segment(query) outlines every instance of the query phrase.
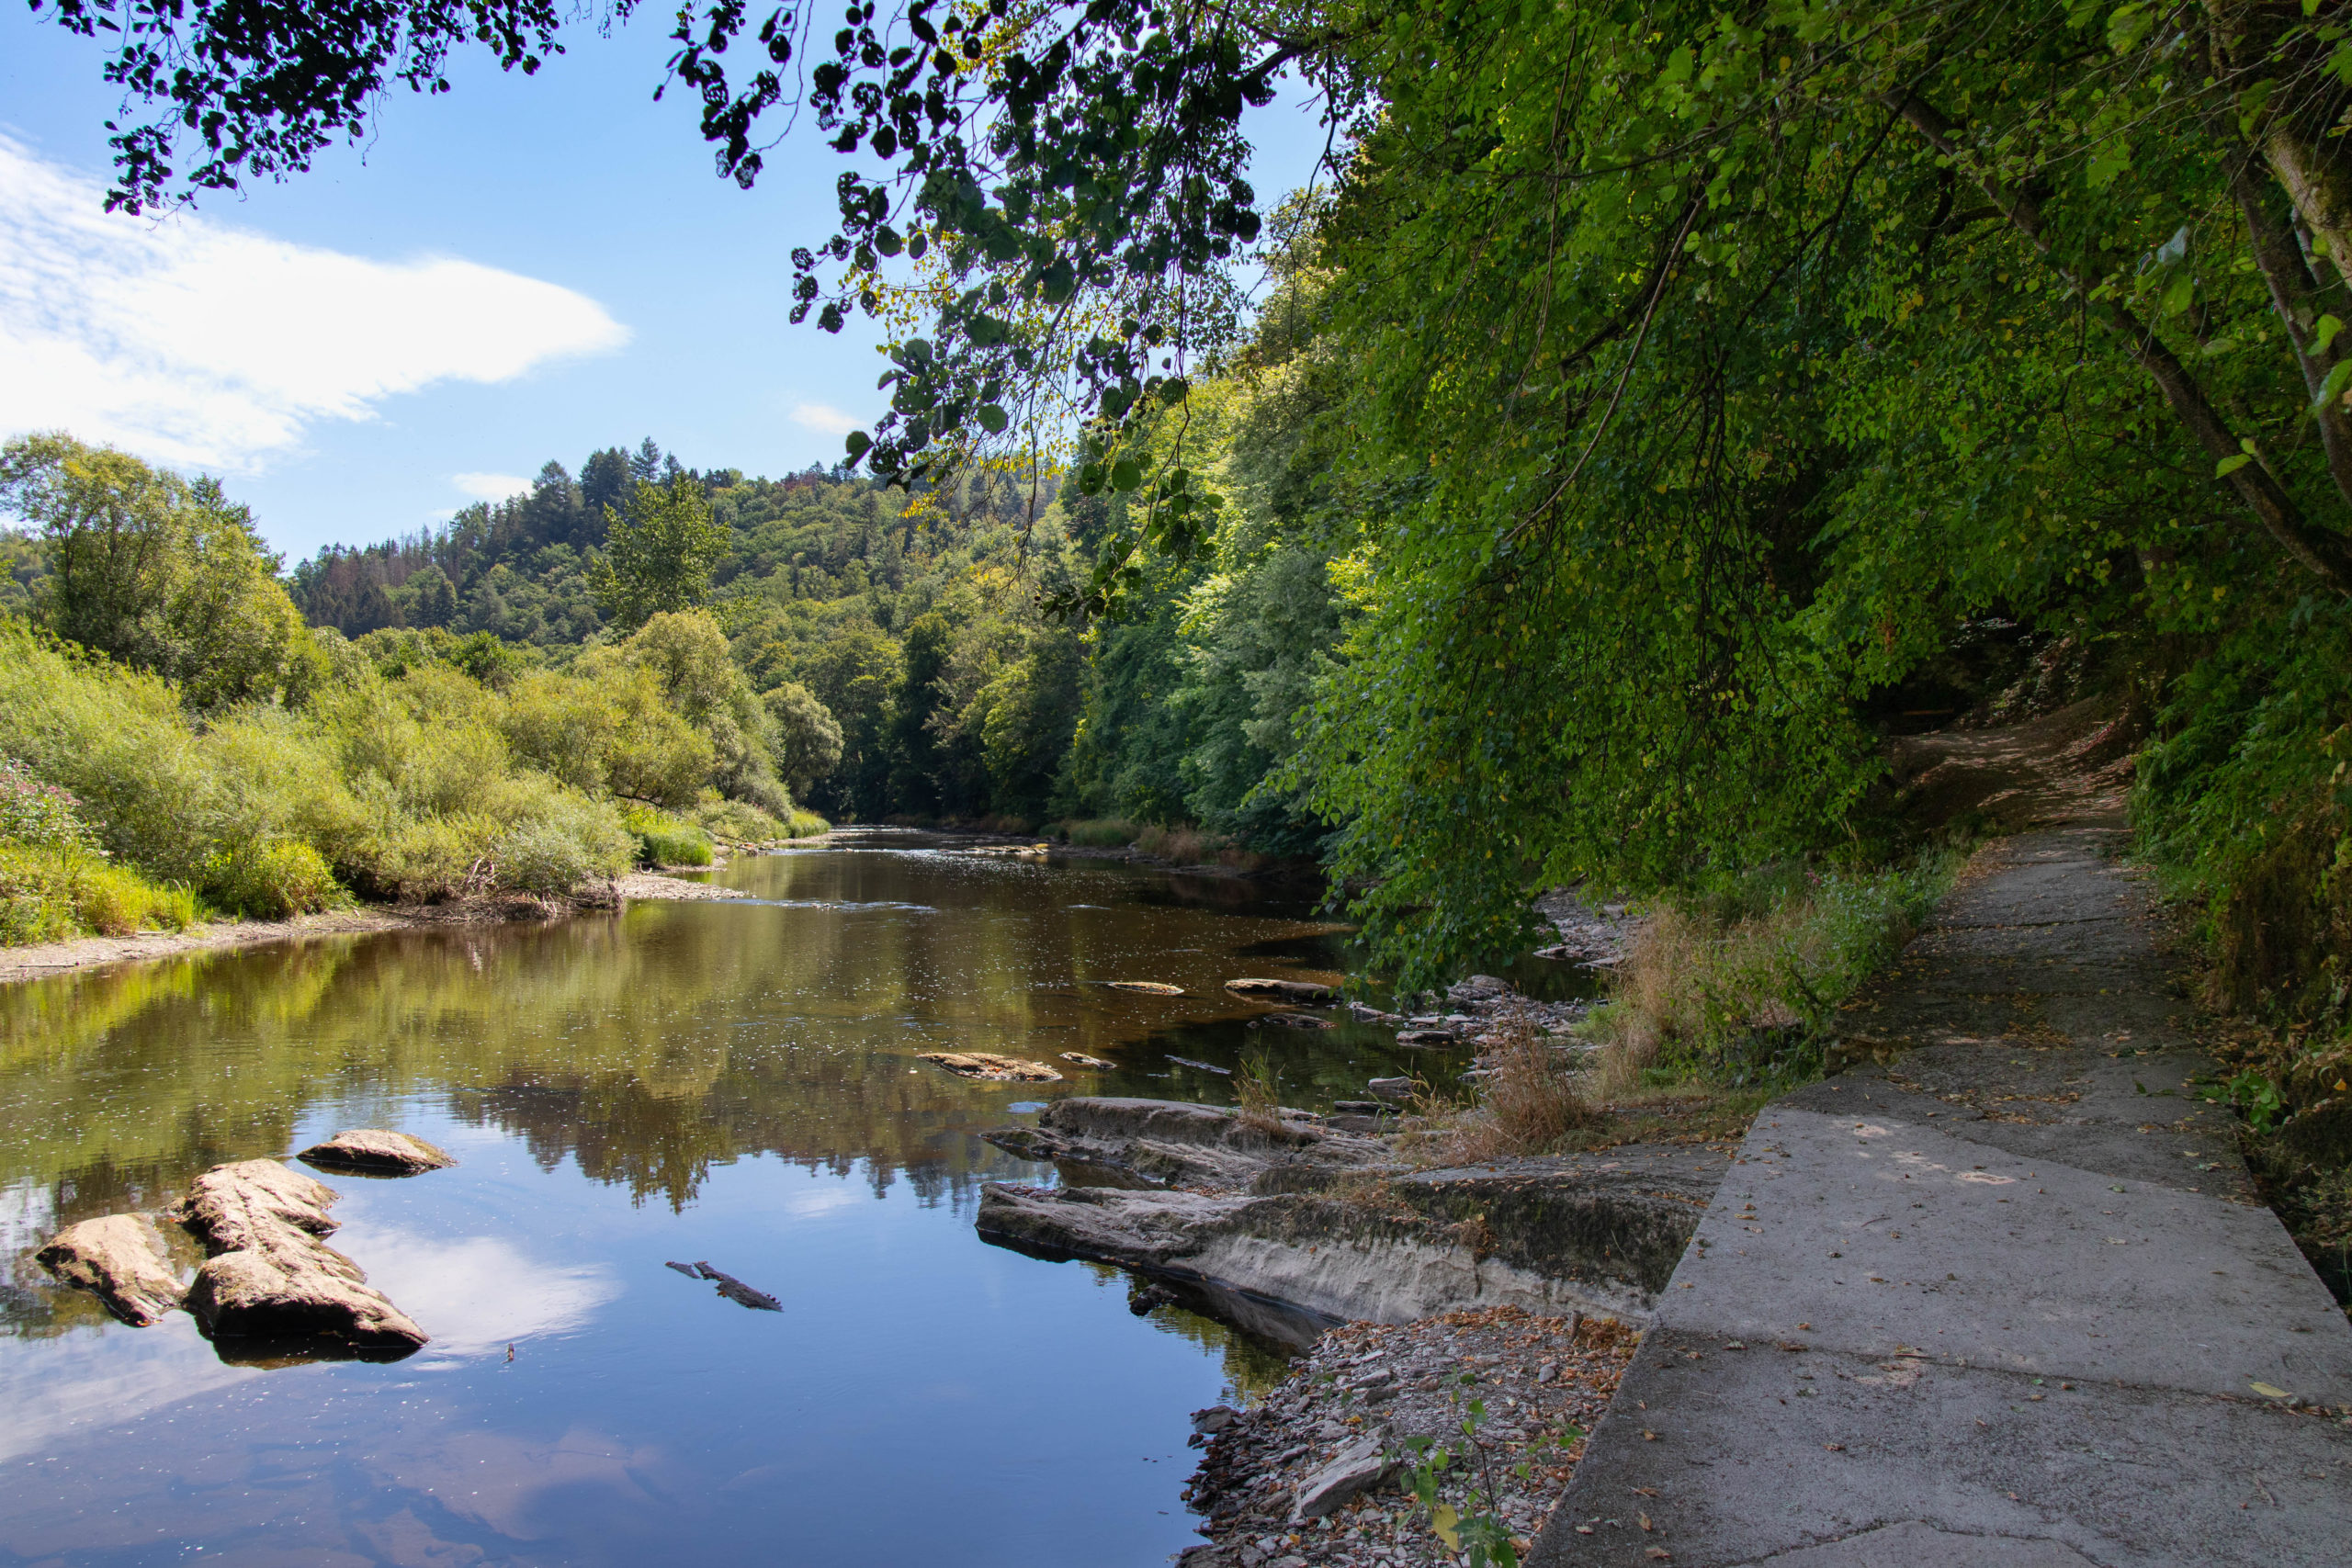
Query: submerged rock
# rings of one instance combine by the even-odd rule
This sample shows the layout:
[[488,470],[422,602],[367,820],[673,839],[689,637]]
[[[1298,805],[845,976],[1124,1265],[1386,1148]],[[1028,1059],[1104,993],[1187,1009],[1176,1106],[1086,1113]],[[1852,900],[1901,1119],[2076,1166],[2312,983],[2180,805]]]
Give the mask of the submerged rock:
[[1111,981],[1105,983],[1112,988],[1145,994],[1167,997],[1179,997],[1186,994],[1182,987],[1169,984],[1145,981]]
[[1416,1089],[1415,1080],[1406,1077],[1377,1077],[1367,1080],[1366,1090],[1377,1100],[1393,1103],[1403,1103],[1412,1099]]
[[1106,1070],[1115,1068],[1115,1064],[1101,1058],[1076,1052],[1064,1052],[1059,1054],[1059,1059],[1090,1068]]
[[298,1157],[313,1166],[363,1174],[404,1176],[453,1167],[458,1162],[436,1146],[405,1133],[371,1129],[345,1130],[300,1152]]
[[1249,1118],[1229,1108],[1151,1100],[1105,1097],[1074,1097],[1053,1102],[1033,1126],[1001,1129],[983,1134],[989,1141],[1024,1158],[1078,1165],[1113,1171],[1158,1187],[1202,1187],[1238,1190],[1270,1183],[1276,1187],[1295,1185],[1305,1178],[1393,1166],[1394,1155],[1380,1140],[1332,1131],[1308,1112],[1284,1112],[1279,1120]]
[[322,1238],[338,1227],[324,1211],[337,1200],[334,1190],[271,1159],[220,1165],[198,1177],[175,1214],[211,1253],[187,1292],[186,1306],[215,1338],[271,1339],[325,1336],[358,1350],[413,1349],[428,1342],[430,1336],[367,1282],[365,1273],[351,1259],[325,1246]]
[[1319,983],[1287,978],[1245,977],[1226,982],[1225,989],[1234,995],[1257,999],[1273,1000],[1309,1005],[1329,1003],[1336,998],[1333,987]]
[[1041,1063],[988,1053],[960,1053],[940,1052],[921,1054],[918,1059],[934,1064],[960,1077],[980,1081],[998,1082],[1029,1082],[1059,1081],[1064,1075]]
[[1333,1021],[1310,1014],[1295,1012],[1277,1012],[1265,1017],[1261,1021],[1266,1024],[1294,1029],[1309,1030],[1324,1030],[1335,1027]]
[[150,1326],[183,1303],[184,1290],[170,1264],[162,1235],[149,1216],[120,1213],[81,1222],[62,1229],[36,1253],[36,1259],[62,1282],[87,1291],[100,1299],[116,1317],[134,1326]]

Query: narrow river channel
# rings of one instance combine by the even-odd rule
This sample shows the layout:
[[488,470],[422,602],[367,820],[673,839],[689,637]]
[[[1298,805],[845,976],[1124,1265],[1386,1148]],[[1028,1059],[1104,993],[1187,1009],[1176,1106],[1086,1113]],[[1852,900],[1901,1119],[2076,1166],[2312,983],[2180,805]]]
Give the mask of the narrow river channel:
[[[1148,1565],[1197,1539],[1180,1495],[1192,1466],[1187,1413],[1279,1377],[1280,1352],[1171,1306],[1133,1315],[1122,1277],[989,1247],[971,1228],[982,1180],[1053,1179],[980,1140],[1061,1093],[1114,1093],[1230,1102],[1229,1068],[1258,1048],[1283,1064],[1284,1101],[1318,1109],[1382,1075],[1436,1066],[1371,1029],[1262,1030],[1221,984],[1243,974],[1337,979],[1344,937],[1301,890],[1098,862],[1014,858],[953,839],[882,830],[841,835],[831,847],[741,860],[717,875],[753,900],[654,905],[543,925],[419,931],[189,956],[0,988],[0,1563],[473,1564]],[[213,1163],[288,1153],[343,1127],[399,1127],[447,1148],[459,1167],[399,1181],[336,1176],[339,1248],[434,1338],[395,1363],[224,1358],[182,1313],[134,1330],[48,1278],[29,1255],[60,1224],[112,1212],[161,1210]],[[1005,1052],[1064,1068],[1057,1084],[974,1085],[916,1058],[941,1048]],[[782,1313],[748,1310],[663,1265],[704,1259],[781,1301]],[[1169,998],[1110,989],[1114,979],[1180,985]]]

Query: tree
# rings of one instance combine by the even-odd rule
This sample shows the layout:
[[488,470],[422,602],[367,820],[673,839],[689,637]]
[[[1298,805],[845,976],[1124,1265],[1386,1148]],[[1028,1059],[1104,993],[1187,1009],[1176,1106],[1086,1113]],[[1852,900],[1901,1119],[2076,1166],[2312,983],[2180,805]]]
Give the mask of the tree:
[[40,583],[37,613],[57,635],[177,683],[189,705],[204,708],[299,691],[314,672],[316,647],[276,574],[277,562],[254,534],[247,508],[230,502],[213,479],[187,480],[110,447],[91,447],[58,432],[20,437],[0,447],[0,502],[40,530],[51,572]]
[[638,482],[626,514],[608,509],[605,515],[606,546],[591,568],[590,584],[604,619],[624,629],[635,629],[655,615],[684,611],[700,604],[708,593],[713,571],[725,558],[730,541],[726,527],[715,521],[701,483],[683,472],[662,486]]
[[811,784],[831,773],[842,756],[843,734],[837,720],[804,684],[786,682],[763,695],[775,731],[776,770],[797,796],[804,795]]

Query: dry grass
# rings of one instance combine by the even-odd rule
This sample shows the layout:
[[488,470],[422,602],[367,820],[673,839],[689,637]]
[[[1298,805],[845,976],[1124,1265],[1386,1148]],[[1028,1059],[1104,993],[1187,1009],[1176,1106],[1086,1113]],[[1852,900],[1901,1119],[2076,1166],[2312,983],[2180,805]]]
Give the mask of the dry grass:
[[1763,873],[1709,897],[1661,903],[1652,909],[1614,976],[1612,1005],[1596,1013],[1589,1031],[1600,1046],[1591,1088],[1597,1098],[1614,1103],[1657,1084],[1661,1068],[1676,1077],[1742,1088],[1812,1076],[1837,1006],[1860,981],[1899,952],[1957,870],[1959,857],[1946,853],[1918,867],[1866,874],[1826,874],[1796,869]]
[[1254,1051],[1246,1055],[1234,1074],[1233,1083],[1238,1119],[1261,1132],[1280,1131],[1280,1073],[1264,1051]]
[[1428,1152],[1453,1162],[1477,1163],[1556,1152],[1564,1140],[1605,1120],[1605,1113],[1587,1096],[1576,1074],[1544,1033],[1522,1017],[1506,1014],[1496,1032],[1500,1041],[1482,1054],[1481,1061],[1490,1071],[1478,1080],[1475,1104],[1432,1118],[1426,1139]]

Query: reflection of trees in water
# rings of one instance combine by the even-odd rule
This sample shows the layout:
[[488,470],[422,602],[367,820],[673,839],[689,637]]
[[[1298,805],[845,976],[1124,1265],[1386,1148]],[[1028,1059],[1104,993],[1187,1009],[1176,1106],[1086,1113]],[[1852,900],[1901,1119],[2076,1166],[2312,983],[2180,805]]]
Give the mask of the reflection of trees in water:
[[[1219,993],[1237,944],[1295,936],[1295,923],[1265,917],[1265,893],[1238,879],[1090,874],[896,856],[832,854],[753,863],[761,895],[802,906],[657,905],[547,924],[414,931],[206,953],[0,987],[0,1190],[25,1194],[15,1242],[27,1250],[56,1225],[109,1212],[161,1209],[208,1165],[288,1152],[305,1119],[390,1119],[416,1096],[445,1100],[462,1120],[514,1134],[546,1168],[571,1159],[587,1177],[676,1207],[691,1202],[714,1167],[763,1153],[887,1191],[902,1178],[923,1202],[967,1207],[984,1177],[1027,1169],[978,1140],[1028,1089],[972,1085],[912,1060],[916,1052],[952,1046],[1047,1057],[1069,1049],[1124,1062],[1121,1070],[1069,1085],[1091,1091],[1226,1098],[1228,1083],[1157,1077],[1167,1045],[1223,1064],[1261,1038],[1297,1058],[1297,1083],[1354,1088],[1363,1043],[1239,1032],[1255,1010]],[[1195,994],[1172,1004],[1102,987],[1138,967],[1174,972]],[[0,1262],[0,1316],[15,1321],[8,1292],[39,1273],[21,1252]]]

